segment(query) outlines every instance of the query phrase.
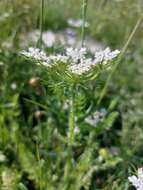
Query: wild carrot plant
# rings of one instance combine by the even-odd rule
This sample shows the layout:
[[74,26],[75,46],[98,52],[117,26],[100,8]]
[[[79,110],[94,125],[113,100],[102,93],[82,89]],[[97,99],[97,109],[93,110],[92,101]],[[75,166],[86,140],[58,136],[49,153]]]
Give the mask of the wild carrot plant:
[[[49,55],[45,54],[47,53],[41,49],[31,47],[26,51],[21,52],[22,55],[36,63],[38,67],[42,67],[46,72],[48,79],[47,84],[53,88],[60,88],[63,95],[66,90],[67,98],[68,103],[69,101],[68,113],[69,117],[67,125],[68,127],[66,141],[67,154],[67,158],[64,165],[63,175],[60,180],[64,182],[60,184],[60,189],[67,190],[75,188],[76,189],[80,189],[85,182],[84,173],[88,171],[91,166],[90,160],[92,155],[92,151],[87,147],[83,150],[79,161],[76,161],[77,157],[75,160],[73,149],[75,149],[77,143],[76,140],[76,129],[81,130],[78,126],[78,119],[76,103],[77,96],[80,92],[84,93],[84,89],[88,91],[88,86],[91,81],[98,80],[99,75],[106,70],[110,70],[114,64],[114,59],[119,55],[120,51],[119,50],[111,51],[109,47],[102,51],[98,51],[93,55],[91,55],[87,48],[84,47],[85,30],[86,14],[87,4],[87,0],[83,0],[82,11],[82,30],[81,35],[82,37],[81,48],[68,47],[61,53],[56,53]],[[74,176],[74,172],[75,174],[82,163],[82,166],[85,162],[85,168],[77,178],[77,180]],[[94,137],[94,133],[92,132],[87,143],[87,146],[91,145]],[[113,113],[113,115],[108,114],[108,118],[113,122],[117,115]],[[41,32],[40,35],[40,45],[42,42],[42,26],[40,25]],[[92,124],[98,123],[98,119],[95,119],[95,123]],[[41,24],[42,22],[43,14],[41,14]],[[83,183],[79,183],[82,179],[84,178]],[[43,3],[41,7],[41,13],[43,9]],[[86,116],[81,116],[85,119],[87,114],[83,114]],[[87,158],[83,157],[87,156]]]
[[[14,36],[13,41],[25,50],[18,53],[10,45],[8,50],[3,47],[0,43],[0,71],[2,74],[0,82],[1,99],[0,102],[0,189],[5,190],[79,190],[93,190],[97,189],[128,190],[129,184],[127,177],[127,168],[131,161],[142,164],[142,154],[141,150],[142,135],[141,128],[137,127],[141,125],[142,117],[142,112],[140,108],[142,103],[142,92],[138,93],[138,86],[142,86],[140,83],[141,64],[137,66],[132,64],[141,60],[139,49],[133,42],[132,49],[128,49],[128,57],[124,58],[125,53],[142,21],[142,15],[135,24],[136,20],[133,15],[130,19],[130,12],[136,15],[138,5],[131,0],[123,1],[105,1],[72,0],[68,1],[58,0],[36,0],[32,1],[22,0],[23,1],[14,0],[14,10],[10,9],[9,14],[0,15],[0,24],[1,28],[6,28],[5,24],[7,20],[13,20],[7,29],[12,28],[11,32],[7,31],[7,35]],[[36,30],[29,31],[26,27],[24,23],[31,23],[33,18],[37,18],[33,14],[29,5],[37,7],[38,16]],[[142,189],[142,170],[139,168],[137,176],[128,177],[131,184],[138,189]],[[90,51],[86,42],[95,43],[92,39],[94,35],[101,43],[101,50]],[[55,45],[54,42],[47,46],[49,38],[45,37],[47,33],[57,35],[63,43]],[[70,33],[71,40],[77,40],[77,47],[74,45],[66,46],[61,36]],[[29,32],[31,38],[36,36],[34,43],[25,43],[26,45],[20,46],[20,40],[29,41]],[[121,51],[112,49],[119,47],[121,48],[123,42],[127,37],[127,41]],[[78,8],[81,9],[81,19],[75,19],[79,13]],[[106,44],[111,44],[111,48],[104,48]],[[132,25],[135,25],[133,31],[129,34]],[[132,90],[136,91],[132,98]],[[141,40],[138,36],[138,45]],[[27,17],[29,12],[32,17]],[[128,16],[128,19],[120,19]],[[107,94],[109,84],[111,85]],[[131,75],[136,72],[138,75]],[[53,41],[57,41],[55,36]],[[21,12],[20,5],[23,7]],[[133,7],[130,9],[131,3]],[[50,31],[54,28],[54,32]]]

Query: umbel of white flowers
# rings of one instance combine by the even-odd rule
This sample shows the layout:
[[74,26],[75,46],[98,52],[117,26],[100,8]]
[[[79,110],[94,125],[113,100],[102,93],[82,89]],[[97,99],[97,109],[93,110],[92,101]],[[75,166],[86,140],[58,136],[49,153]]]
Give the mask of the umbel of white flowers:
[[86,118],[85,121],[87,123],[94,127],[96,127],[98,123],[102,122],[103,120],[104,122],[104,118],[105,118],[107,113],[106,109],[102,108],[101,110],[97,111],[96,111],[91,115]]
[[41,50],[37,48],[30,47],[28,50],[29,51],[22,51],[21,54],[29,58],[33,59],[38,63],[42,65],[50,68],[56,64],[61,63],[67,64],[67,67],[68,71],[76,75],[81,75],[85,73],[90,71],[93,67],[97,66],[97,64],[106,64],[110,61],[116,57],[117,57],[120,52],[119,50],[111,51],[109,47],[102,51],[96,52],[95,53],[94,57],[88,56],[88,53],[86,48],[79,48],[81,49],[73,48],[67,48],[65,52],[65,54],[61,54],[51,55],[47,56],[46,53]]
[[128,177],[128,179],[137,190],[143,190],[143,168],[139,168],[137,174],[137,176],[134,175],[130,177]]
[[86,28],[90,27],[89,26],[89,24],[90,23],[86,22],[84,24],[82,19],[77,19],[69,18],[67,21],[67,22],[69,25],[69,26],[77,28],[78,28],[82,27],[83,23]]

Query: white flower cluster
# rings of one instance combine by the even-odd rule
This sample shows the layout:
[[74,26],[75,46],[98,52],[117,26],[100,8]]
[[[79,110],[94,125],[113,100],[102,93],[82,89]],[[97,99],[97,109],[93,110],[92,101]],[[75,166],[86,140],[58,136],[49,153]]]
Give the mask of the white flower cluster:
[[107,113],[107,112],[104,108],[99,111],[94,112],[94,114],[93,115],[86,118],[85,121],[87,123],[95,127],[96,127],[98,123],[103,121]]
[[130,177],[128,177],[128,179],[137,190],[143,190],[143,168],[139,168],[137,174],[137,176],[134,175]]
[[86,48],[82,48],[78,50],[79,49],[68,48],[67,51],[67,57],[68,55],[71,59],[71,65],[69,66],[69,70],[73,73],[79,75],[85,74],[84,73],[89,71],[92,67],[97,65],[98,64],[102,63],[105,64],[109,61],[110,61],[116,57],[120,52],[119,50],[111,51],[110,48],[106,48],[105,50],[101,51],[95,53],[94,59],[87,57],[87,50]]
[[60,61],[60,62],[65,63],[67,63],[68,59],[67,61],[67,56],[62,55],[58,54],[59,55],[53,55],[47,56],[45,52],[44,52],[38,48],[35,48],[31,47],[27,50],[29,51],[22,51],[21,54],[27,57],[35,60],[36,62],[48,67],[51,67],[52,65],[52,63],[56,63]]
[[101,51],[95,53],[95,60],[98,62],[102,62],[102,60],[105,64],[109,61],[115,58],[120,52],[119,50],[111,51],[109,47],[108,46],[105,50]]
[[49,59],[48,58],[45,52],[41,51],[39,48],[35,48],[31,47],[27,50],[29,51],[22,51],[21,54],[29,58],[35,59],[36,60],[40,62],[45,62]]
[[63,56],[62,54],[52,55],[47,56],[46,53],[37,48],[35,49],[30,47],[28,51],[22,51],[21,53],[27,57],[35,59],[35,60],[45,66],[50,67],[57,63],[63,63],[67,64],[67,69],[74,74],[79,75],[81,75],[89,71],[92,67],[102,63],[105,64],[115,58],[120,52],[119,50],[112,51],[108,48],[102,51],[96,52],[94,58],[89,57],[87,54],[87,49],[85,48],[79,48],[81,49],[73,48],[68,48],[67,47],[66,52]]
[[[69,26],[77,28],[81,27],[83,24],[83,20],[81,19],[77,19],[69,18],[67,21],[69,25]],[[86,21],[84,27],[87,27],[85,28],[89,27],[89,23],[87,22]]]

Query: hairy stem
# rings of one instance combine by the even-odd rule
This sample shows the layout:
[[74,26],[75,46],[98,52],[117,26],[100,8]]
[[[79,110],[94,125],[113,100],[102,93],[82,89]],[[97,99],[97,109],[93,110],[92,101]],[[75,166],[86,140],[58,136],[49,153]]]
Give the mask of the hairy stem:
[[83,47],[84,46],[85,34],[85,28],[86,16],[88,1],[89,0],[83,0],[82,7],[82,21],[83,21],[82,25],[81,38],[81,46]]
[[75,103],[74,105],[75,97],[75,89],[73,85],[71,92],[70,107],[69,120],[69,124],[68,139],[68,146],[67,153],[68,153],[66,166],[65,167],[64,175],[65,183],[66,184],[64,190],[66,190],[68,185],[69,174],[72,167],[72,162],[73,158],[72,151],[72,146],[74,145],[75,137],[74,131],[75,127]]
[[72,95],[70,104],[70,108],[69,121],[69,138],[68,145],[71,146],[73,145],[74,141],[74,136],[75,122],[75,116],[74,101],[74,92],[72,92]]

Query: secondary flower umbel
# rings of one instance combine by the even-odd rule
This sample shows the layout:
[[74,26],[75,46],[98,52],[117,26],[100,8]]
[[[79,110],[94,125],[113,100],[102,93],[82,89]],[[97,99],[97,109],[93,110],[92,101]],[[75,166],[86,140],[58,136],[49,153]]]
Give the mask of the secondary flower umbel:
[[106,48],[105,50],[96,52],[95,53],[94,57],[88,55],[87,49],[85,48],[79,48],[81,49],[73,48],[67,48],[64,54],[60,54],[52,55],[47,56],[46,53],[41,50],[37,48],[29,48],[29,50],[27,51],[22,51],[21,53],[27,57],[33,59],[38,63],[45,66],[50,67],[54,66],[56,64],[62,63],[66,64],[67,67],[66,67],[68,71],[76,75],[81,75],[85,73],[90,71],[91,69],[99,64],[103,64],[104,65],[116,57],[117,57],[120,52],[119,50],[111,51],[110,48]]
[[86,118],[85,121],[87,123],[94,127],[96,127],[98,124],[99,123],[103,121],[104,121],[105,118],[107,113],[106,109],[102,108],[101,110],[97,111],[96,111],[91,115]]
[[[69,18],[67,22],[68,22],[69,26],[73,27],[78,28],[82,27],[83,23],[83,20],[79,19],[77,19]],[[86,28],[89,27],[89,23],[87,22],[85,22],[84,25]]]
[[143,168],[139,168],[137,174],[137,176],[134,175],[130,177],[128,177],[128,179],[137,190],[143,190]]

